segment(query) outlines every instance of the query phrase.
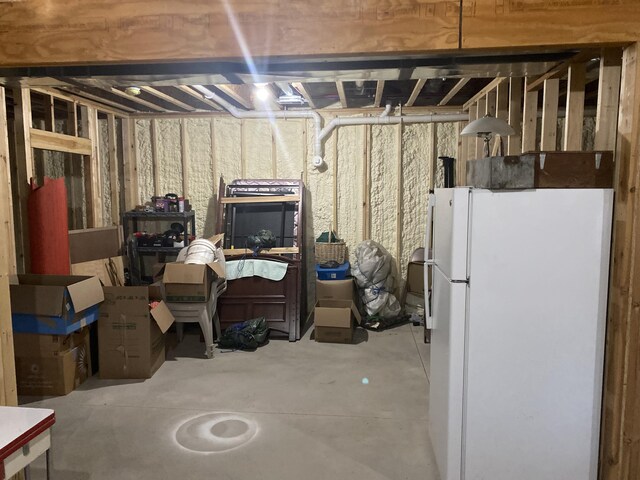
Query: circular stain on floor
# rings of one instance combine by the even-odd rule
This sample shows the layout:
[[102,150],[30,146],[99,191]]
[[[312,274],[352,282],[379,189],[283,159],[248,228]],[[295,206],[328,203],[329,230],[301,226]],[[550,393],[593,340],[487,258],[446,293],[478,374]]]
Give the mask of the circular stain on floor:
[[199,416],[191,419],[180,425],[177,430],[175,436],[177,442],[186,449],[197,452],[208,453],[221,452],[238,447],[249,442],[257,434],[257,425],[252,421],[235,414],[221,413],[213,413]]

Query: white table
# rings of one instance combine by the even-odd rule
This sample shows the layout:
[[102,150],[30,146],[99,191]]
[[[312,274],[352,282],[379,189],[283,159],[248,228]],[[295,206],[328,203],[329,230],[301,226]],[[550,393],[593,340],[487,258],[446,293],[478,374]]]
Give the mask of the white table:
[[50,479],[50,458],[49,451],[51,444],[51,428],[55,422],[55,414],[53,410],[47,409],[15,407],[0,407],[0,480],[4,480],[11,477],[24,469],[26,478],[30,480],[29,465],[37,458],[44,453],[46,454],[46,478]]

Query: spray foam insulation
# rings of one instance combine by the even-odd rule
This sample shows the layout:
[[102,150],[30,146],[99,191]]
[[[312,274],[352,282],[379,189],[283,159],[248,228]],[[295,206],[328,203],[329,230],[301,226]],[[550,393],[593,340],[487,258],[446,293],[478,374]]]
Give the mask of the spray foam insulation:
[[139,195],[139,202],[143,204],[150,201],[151,197],[155,195],[153,180],[153,165],[151,149],[151,129],[149,120],[137,120],[135,124],[137,144],[137,153],[136,151]]
[[157,163],[159,184],[160,192],[156,192],[159,196],[168,193],[183,194],[182,175],[182,161],[181,146],[180,121],[176,119],[161,119],[156,121],[157,129]]
[[188,197],[193,209],[197,212],[196,219],[196,231],[207,237],[213,236],[215,227],[215,209],[212,204],[214,191],[217,187],[214,183],[213,171],[211,133],[211,122],[207,119],[185,119],[187,135],[187,149],[189,153],[188,166]]
[[365,126],[351,126],[338,129],[337,188],[338,215],[336,229],[339,235],[349,246],[349,258],[352,263],[354,259],[353,252],[355,248],[363,239],[363,176],[365,133]]
[[273,178],[272,157],[273,152],[272,143],[272,131],[271,126],[268,120],[244,120],[242,124],[242,149],[242,163],[243,171],[242,176],[245,178],[256,179]]
[[[242,132],[241,121],[231,117],[229,118],[214,118],[214,141],[215,159],[217,170],[217,175],[223,177],[227,183],[234,179],[241,178],[242,173],[241,164],[241,158]],[[251,137],[250,134],[246,138],[250,143]]]
[[305,148],[303,132],[304,124],[304,120],[285,120],[279,119],[274,122],[273,134],[276,150],[276,176],[279,178],[285,178],[296,179],[300,178],[304,167],[303,161]]

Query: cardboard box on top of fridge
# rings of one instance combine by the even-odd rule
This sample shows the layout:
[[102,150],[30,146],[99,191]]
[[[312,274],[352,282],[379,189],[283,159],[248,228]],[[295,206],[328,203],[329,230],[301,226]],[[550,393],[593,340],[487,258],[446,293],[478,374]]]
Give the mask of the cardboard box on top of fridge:
[[316,280],[316,299],[352,300],[354,298],[355,290],[354,286],[355,286],[353,278],[349,278],[342,280]]
[[[100,377],[110,379],[139,379],[150,378],[165,360],[165,334],[175,319],[164,302],[155,296],[157,289],[142,286],[140,287],[105,287],[105,301],[101,310],[98,330]],[[154,302],[153,308],[149,303]]]
[[17,334],[15,354],[17,387],[19,395],[55,396],[68,394],[85,381],[91,374],[91,363],[89,329],[85,327],[70,335],[63,335]]
[[361,323],[361,316],[356,306],[352,300],[318,299],[314,310],[315,338],[316,342],[345,343],[352,343],[354,329],[356,325]]
[[60,275],[45,275],[28,274],[17,276],[17,283],[10,286],[13,332],[23,333],[58,334],[63,335],[71,333],[97,320],[98,316],[98,306],[104,299],[102,285],[98,277],[86,276]]

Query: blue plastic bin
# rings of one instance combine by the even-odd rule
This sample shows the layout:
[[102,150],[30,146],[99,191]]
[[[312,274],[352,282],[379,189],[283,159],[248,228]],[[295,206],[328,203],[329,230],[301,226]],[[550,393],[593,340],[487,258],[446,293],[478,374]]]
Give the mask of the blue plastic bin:
[[350,266],[349,262],[345,262],[345,263],[334,268],[323,268],[316,264],[316,272],[318,280],[342,280],[346,278],[349,274],[350,270]]

